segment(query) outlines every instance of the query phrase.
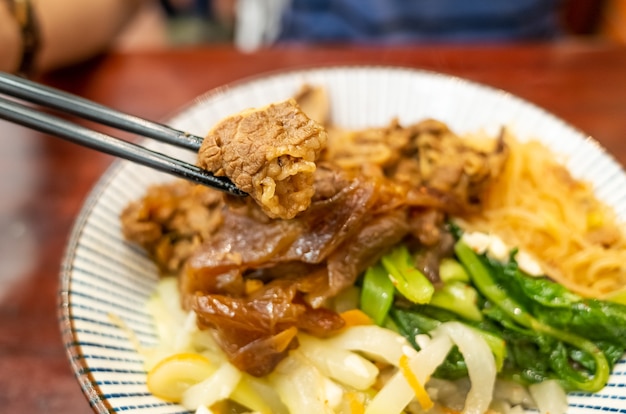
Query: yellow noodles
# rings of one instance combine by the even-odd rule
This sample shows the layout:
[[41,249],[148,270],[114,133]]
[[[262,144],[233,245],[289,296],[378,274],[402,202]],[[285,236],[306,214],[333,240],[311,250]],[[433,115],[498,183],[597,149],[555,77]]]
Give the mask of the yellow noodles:
[[534,141],[521,143],[508,134],[506,140],[511,150],[505,169],[501,175],[487,191],[480,214],[462,218],[461,225],[467,229],[499,235],[509,246],[517,246],[535,257],[549,276],[573,291],[588,297],[602,297],[626,285],[626,243],[613,211],[597,200],[591,187],[586,183],[574,179],[563,165],[557,162],[554,154],[541,143]]

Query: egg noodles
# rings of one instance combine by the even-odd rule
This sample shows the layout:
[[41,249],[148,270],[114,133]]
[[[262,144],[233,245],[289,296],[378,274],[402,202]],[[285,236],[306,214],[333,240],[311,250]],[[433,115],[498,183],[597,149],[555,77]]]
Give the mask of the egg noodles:
[[626,242],[622,228],[613,211],[597,199],[590,184],[573,178],[569,171],[557,161],[556,156],[544,145],[537,141],[520,142],[508,132],[506,141],[511,149],[507,162],[503,170],[486,191],[478,214],[463,217],[462,226],[468,229],[499,235],[509,246],[517,246],[532,254],[550,277],[577,293],[589,297],[604,297],[626,286]]

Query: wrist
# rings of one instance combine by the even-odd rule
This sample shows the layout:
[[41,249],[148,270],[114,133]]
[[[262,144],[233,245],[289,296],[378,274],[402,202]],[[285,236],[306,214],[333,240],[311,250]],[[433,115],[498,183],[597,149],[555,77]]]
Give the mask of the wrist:
[[0,70],[10,72],[17,72],[20,65],[22,46],[21,30],[19,25],[15,19],[11,10],[8,2],[4,0],[0,0]]
[[[7,21],[10,21],[12,15],[13,24],[18,26],[18,35],[20,39],[17,44],[21,45],[21,52],[18,59],[17,72],[22,75],[27,76],[34,72],[35,58],[40,46],[40,36],[38,23],[33,9],[32,0],[4,0],[5,10],[11,15]],[[15,33],[13,29],[12,33]]]

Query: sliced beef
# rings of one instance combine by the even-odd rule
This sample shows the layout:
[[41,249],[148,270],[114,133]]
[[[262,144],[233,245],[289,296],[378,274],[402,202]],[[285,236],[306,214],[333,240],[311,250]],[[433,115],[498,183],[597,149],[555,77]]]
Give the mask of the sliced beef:
[[326,132],[321,125],[307,117],[300,109],[293,99],[258,109],[250,109],[224,119],[208,133],[198,154],[198,165],[218,175],[224,175],[230,178],[237,186],[256,200],[267,215],[272,218],[289,219],[308,208],[313,194],[313,174],[316,168],[315,162],[326,143]]
[[222,209],[224,202],[222,193],[203,186],[194,185],[186,181],[178,181],[171,183],[150,187],[143,198],[128,205],[121,214],[122,231],[126,239],[142,246],[155,261],[163,273],[177,274],[184,263],[221,225],[223,220]]
[[240,369],[256,376],[263,376],[269,374],[288,351],[298,346],[296,335],[299,329],[319,336],[340,330],[346,322],[336,313],[325,309],[313,309],[299,300],[298,282],[286,279],[276,279],[257,290],[248,296],[235,298],[218,294],[196,295],[193,299],[192,306],[197,315],[200,326],[216,329],[219,343],[231,362]]

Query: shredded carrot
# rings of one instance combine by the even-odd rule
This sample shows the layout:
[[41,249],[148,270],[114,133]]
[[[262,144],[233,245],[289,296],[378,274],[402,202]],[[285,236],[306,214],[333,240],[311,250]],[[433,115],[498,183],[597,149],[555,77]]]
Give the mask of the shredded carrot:
[[363,414],[364,412],[364,406],[363,404],[358,397],[358,395],[354,392],[350,392],[346,393],[346,395],[347,400],[348,398],[349,403],[350,413],[353,414]]
[[434,404],[423,385],[420,382],[412,370],[410,369],[408,356],[402,355],[399,361],[399,366],[400,370],[410,386],[413,390],[415,394],[417,400],[421,406],[424,410],[428,410],[434,406]]
[[298,330],[294,325],[277,334],[272,337],[273,342],[273,346],[276,351],[281,352],[285,350],[289,345],[298,332]]
[[357,326],[362,325],[371,325],[375,322],[366,314],[362,311],[358,309],[352,309],[347,311],[342,312],[340,315],[344,320],[346,324],[345,327]]

